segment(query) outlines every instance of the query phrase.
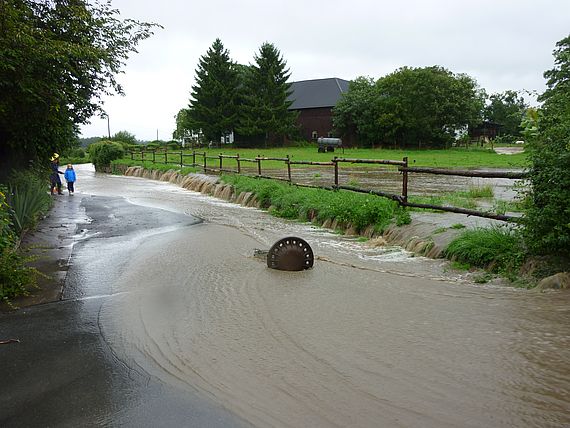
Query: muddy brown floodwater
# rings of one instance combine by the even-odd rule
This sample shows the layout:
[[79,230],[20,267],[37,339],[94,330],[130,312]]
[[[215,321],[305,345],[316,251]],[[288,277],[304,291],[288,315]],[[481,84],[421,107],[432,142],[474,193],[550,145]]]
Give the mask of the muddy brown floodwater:
[[[409,173],[408,194],[415,196],[431,196],[460,191],[467,191],[471,188],[477,188],[487,186],[491,186],[495,198],[505,200],[512,200],[517,197],[516,186],[521,184],[521,180],[489,178],[480,178],[439,175],[420,173]],[[394,167],[383,166],[367,168],[357,168],[343,165],[339,170],[339,185],[348,185],[397,194],[402,194],[402,174]],[[292,168],[292,181],[296,183],[329,187],[334,184],[334,169],[330,166],[323,167],[301,168]],[[283,170],[263,170],[264,176],[287,179],[287,172]],[[257,169],[245,167],[242,171],[250,175],[257,175]],[[503,170],[519,172],[522,170],[510,169]],[[484,168],[477,171],[485,171]]]
[[[236,206],[164,183],[137,178],[96,175],[88,167],[79,167],[80,188],[84,193],[124,196],[133,203],[196,215],[205,222],[156,235],[142,241],[130,254],[129,263],[112,287],[113,298],[103,302],[99,321],[106,340],[121,360],[132,362],[167,383],[200,390],[253,425],[263,427],[379,427],[562,427],[570,424],[570,294],[562,292],[541,293],[499,286],[481,286],[447,269],[445,262],[414,257],[398,248],[375,248],[312,226],[275,219],[258,210]],[[297,234],[311,244],[317,258],[313,269],[301,272],[282,272],[268,269],[263,262],[253,257],[253,248],[268,248],[276,239]]]

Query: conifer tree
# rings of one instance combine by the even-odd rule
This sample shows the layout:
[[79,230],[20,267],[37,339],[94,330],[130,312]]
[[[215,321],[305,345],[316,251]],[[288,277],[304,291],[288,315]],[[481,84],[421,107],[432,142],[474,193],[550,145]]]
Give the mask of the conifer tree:
[[196,82],[192,90],[188,113],[188,118],[192,128],[197,131],[201,130],[206,139],[212,141],[219,141],[221,136],[233,130],[237,121],[237,110],[236,103],[238,91],[238,73],[235,65],[230,59],[228,50],[225,49],[219,37],[200,59],[196,74]]
[[271,43],[263,43],[258,52],[254,57],[255,63],[248,68],[244,80],[238,130],[241,135],[253,137],[258,137],[266,143],[275,143],[282,141],[283,137],[294,131],[297,113],[288,110],[292,102],[287,99],[292,92],[288,81],[290,73],[282,56],[278,49]]

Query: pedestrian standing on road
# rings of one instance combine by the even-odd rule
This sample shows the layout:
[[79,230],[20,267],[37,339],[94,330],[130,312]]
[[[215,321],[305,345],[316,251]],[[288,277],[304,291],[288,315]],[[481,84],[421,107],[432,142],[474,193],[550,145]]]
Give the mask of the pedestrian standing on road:
[[64,177],[67,183],[67,188],[69,192],[70,195],[74,193],[74,183],[76,180],[76,174],[73,168],[72,164],[68,164],[66,170],[64,174]]
[[51,194],[53,195],[57,190],[57,194],[61,195],[63,194],[62,189],[62,183],[59,174],[63,174],[63,172],[59,171],[59,155],[56,153],[54,153],[50,160],[51,160],[51,173],[50,177],[51,187]]

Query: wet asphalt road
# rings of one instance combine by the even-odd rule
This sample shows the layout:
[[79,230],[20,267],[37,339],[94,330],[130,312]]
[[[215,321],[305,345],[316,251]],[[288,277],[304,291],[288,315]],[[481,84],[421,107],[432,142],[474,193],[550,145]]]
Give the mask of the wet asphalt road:
[[21,342],[0,346],[1,379],[0,384],[0,426],[6,427],[55,426],[59,427],[96,426],[187,426],[214,427],[245,426],[240,419],[212,401],[201,392],[166,384],[148,374],[131,361],[120,359],[106,343],[100,329],[99,319],[101,309],[106,299],[112,298],[114,280],[129,259],[129,252],[142,239],[152,239],[153,234],[192,226],[200,220],[190,216],[131,204],[122,198],[93,196],[76,194],[73,206],[79,216],[92,218],[90,224],[78,225],[79,240],[74,247],[62,301],[22,309],[16,312],[0,314],[0,339],[15,338]]

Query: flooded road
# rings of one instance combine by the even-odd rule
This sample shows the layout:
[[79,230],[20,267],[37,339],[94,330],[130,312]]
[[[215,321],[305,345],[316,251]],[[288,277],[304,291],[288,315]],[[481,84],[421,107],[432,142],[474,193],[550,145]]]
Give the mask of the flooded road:
[[[377,248],[314,227],[273,218],[258,210],[230,204],[165,183],[136,178],[95,174],[89,167],[79,166],[77,188],[85,195],[85,215],[92,218],[102,197],[108,209],[100,218],[116,219],[117,228],[98,238],[91,235],[89,221],[81,228],[81,242],[70,271],[67,298],[101,299],[97,323],[105,342],[119,360],[168,385],[185,390],[197,390],[241,419],[259,427],[380,427],[557,427],[570,425],[570,293],[558,292],[543,293],[471,283],[468,278],[448,270],[446,262],[416,257],[398,248]],[[314,269],[298,273],[271,270],[252,255],[255,248],[267,249],[277,239],[290,235],[300,236],[312,245],[316,258]],[[113,209],[113,198],[123,197],[139,207],[158,209],[157,218],[172,216],[178,220],[151,232],[142,230],[126,241],[119,232],[126,219],[136,223],[136,216]]]
[[[82,174],[85,193],[125,196],[133,203],[189,214],[204,219],[205,223],[160,234],[138,243],[129,261],[108,292],[121,294],[105,301],[101,312],[103,333],[116,351],[166,382],[196,387],[256,426],[559,426],[570,423],[570,370],[567,364],[570,353],[570,299],[568,293],[537,293],[508,288],[474,285],[459,275],[446,271],[445,262],[416,258],[396,248],[374,248],[308,225],[279,220],[255,209],[240,207],[184,190],[170,184],[126,177],[98,176],[91,179],[87,171]],[[302,273],[274,272],[252,256],[253,248],[266,248],[285,235],[298,235],[311,243],[317,257],[314,269]]]

